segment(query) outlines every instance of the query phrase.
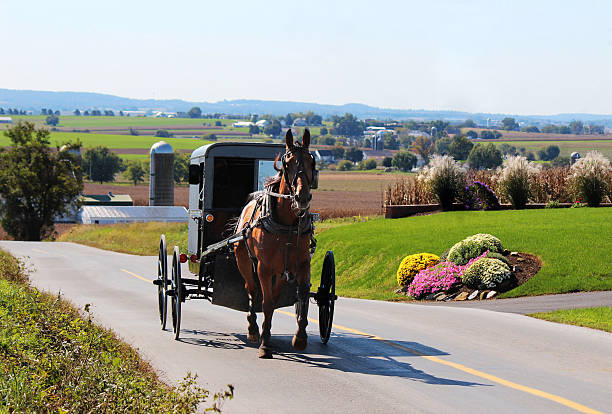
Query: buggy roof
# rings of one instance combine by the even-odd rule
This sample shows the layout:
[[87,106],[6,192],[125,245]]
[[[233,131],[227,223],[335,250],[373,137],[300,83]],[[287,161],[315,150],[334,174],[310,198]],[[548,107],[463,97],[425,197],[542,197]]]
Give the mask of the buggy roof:
[[281,144],[252,143],[222,142],[220,143],[214,143],[202,146],[193,151],[191,157],[192,160],[198,158],[207,158],[211,153],[219,151],[223,153],[223,156],[232,156],[250,158],[255,158],[259,156],[257,153],[261,154],[261,151],[284,152],[285,146]]

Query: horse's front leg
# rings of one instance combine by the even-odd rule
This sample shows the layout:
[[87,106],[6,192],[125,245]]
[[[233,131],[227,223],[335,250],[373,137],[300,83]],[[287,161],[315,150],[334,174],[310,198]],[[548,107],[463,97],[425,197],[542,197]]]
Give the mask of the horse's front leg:
[[261,343],[258,354],[259,358],[269,359],[272,358],[271,335],[271,326],[275,303],[274,302],[272,280],[272,274],[271,270],[265,268],[260,261],[258,268],[258,273],[263,297],[262,300],[262,308],[264,315],[264,320],[262,324]]
[[309,260],[302,263],[299,268],[297,280],[297,320],[298,328],[292,340],[292,344],[293,348],[299,351],[303,351],[307,345],[307,337],[306,328],[308,324],[309,292],[310,293],[310,264]]

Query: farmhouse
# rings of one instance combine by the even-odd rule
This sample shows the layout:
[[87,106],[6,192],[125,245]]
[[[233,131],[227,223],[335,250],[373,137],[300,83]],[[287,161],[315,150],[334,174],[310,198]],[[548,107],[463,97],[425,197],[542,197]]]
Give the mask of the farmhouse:
[[334,158],[333,154],[331,150],[316,150],[313,154],[316,160],[316,161],[333,162],[335,161]]
[[0,124],[11,124],[12,122],[12,118],[10,117],[0,117]]
[[305,119],[303,118],[299,118],[295,119],[292,125],[294,127],[307,126],[307,123]]
[[364,158],[364,160],[370,159],[374,159],[377,160],[382,159],[386,157],[390,157],[392,158],[394,154],[391,151],[387,150],[377,150],[379,151],[371,150],[363,150]]

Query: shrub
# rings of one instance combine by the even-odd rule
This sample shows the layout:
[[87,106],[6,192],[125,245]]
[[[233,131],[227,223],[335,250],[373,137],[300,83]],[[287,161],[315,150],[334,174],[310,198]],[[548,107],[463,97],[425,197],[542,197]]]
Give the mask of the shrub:
[[515,209],[520,209],[524,208],[531,194],[530,186],[532,178],[540,172],[540,168],[529,162],[525,157],[519,156],[514,156],[508,158],[504,163],[503,167],[498,169],[495,178],[500,183],[500,188],[503,193],[510,201]]
[[157,130],[155,134],[155,137],[160,137],[165,138],[172,137],[172,135],[169,131],[165,130]]
[[353,166],[353,162],[347,160],[343,160],[339,162],[336,169],[340,171],[347,171],[352,170]]
[[557,200],[550,200],[545,206],[546,210],[547,209],[561,208],[562,207],[559,201]]
[[570,181],[576,195],[581,197],[586,201],[589,206],[598,206],[606,194],[610,185],[612,185],[610,181],[610,173],[612,169],[610,161],[597,151],[590,151],[585,157],[578,160],[570,169]]
[[510,267],[500,260],[493,258],[487,258],[485,257],[474,262],[463,272],[462,281],[465,285],[475,288],[487,288],[491,289],[497,287],[500,283],[511,277]]
[[490,252],[487,252],[485,257],[488,258],[496,259],[501,261],[507,265],[509,266],[509,262],[507,258],[503,255],[499,253],[488,251]]
[[426,253],[420,253],[407,256],[400,263],[397,273],[397,281],[400,286],[408,286],[412,281],[415,275],[422,270],[439,263],[439,258],[437,255]]
[[483,182],[475,181],[471,185],[466,187],[463,198],[463,202],[467,210],[492,210],[500,208],[499,200],[491,188]]
[[473,147],[468,156],[467,160],[470,166],[476,169],[491,168],[495,168],[501,165],[503,160],[501,151],[496,148],[494,144],[490,143],[484,144],[478,143]]
[[461,282],[461,277],[464,270],[464,267],[451,262],[442,262],[438,264],[422,270],[417,273],[409,287],[408,292],[412,297],[417,298],[421,297],[427,294],[449,290],[457,284]]
[[460,194],[464,186],[466,170],[451,157],[444,155],[445,156],[434,155],[431,160],[429,165],[419,174],[418,179],[423,182],[428,189],[438,200],[443,210],[447,211],[452,208],[452,204]]
[[452,246],[449,252],[447,260],[460,265],[463,265],[469,262],[469,260],[477,257],[488,250],[492,252],[501,253],[503,252],[503,247],[501,241],[493,235],[480,233],[469,237],[459,242]]

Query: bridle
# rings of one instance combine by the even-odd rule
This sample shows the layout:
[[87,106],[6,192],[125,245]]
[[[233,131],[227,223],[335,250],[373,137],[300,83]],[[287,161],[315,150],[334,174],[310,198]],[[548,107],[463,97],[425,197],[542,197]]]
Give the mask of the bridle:
[[[281,174],[286,185],[288,186],[290,193],[289,195],[282,195],[282,198],[291,199],[294,210],[299,211],[299,215],[304,215],[307,210],[301,210],[297,204],[297,192],[296,190],[298,177],[302,176],[308,186],[309,191],[318,187],[318,171],[316,168],[316,161],[313,155],[305,148],[294,145],[292,149],[288,149],[281,158]],[[288,159],[295,151],[301,152],[302,157],[295,157],[298,159],[296,168],[293,176],[290,180],[289,173]],[[312,160],[312,181],[307,175],[304,160],[304,152]],[[312,198],[312,194],[309,193],[309,201]],[[276,196],[281,196],[281,194],[270,194]]]

